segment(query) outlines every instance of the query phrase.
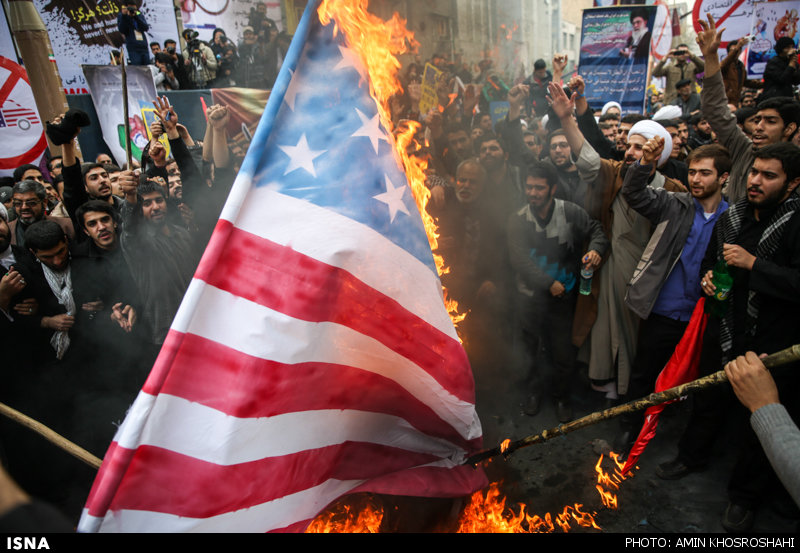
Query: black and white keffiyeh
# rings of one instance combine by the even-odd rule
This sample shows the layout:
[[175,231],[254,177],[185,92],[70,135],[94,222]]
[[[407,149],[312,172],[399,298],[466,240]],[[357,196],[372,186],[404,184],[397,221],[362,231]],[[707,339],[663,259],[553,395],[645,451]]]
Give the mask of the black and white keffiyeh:
[[[794,191],[777,209],[770,219],[767,227],[762,234],[756,249],[755,257],[764,260],[770,259],[778,247],[788,222],[800,207],[800,196]],[[722,252],[723,244],[735,244],[748,206],[748,201],[745,199],[733,205],[724,213],[719,222],[721,231],[717,246],[718,250],[717,254],[719,260],[723,256]],[[730,362],[730,355],[733,345],[733,310],[729,309],[727,313],[720,321],[720,341],[724,363]],[[748,292],[746,320],[745,328],[740,330],[751,335],[755,333],[760,304],[760,295],[751,290]],[[737,290],[733,286],[728,300],[731,305]]]
[[[71,277],[71,269],[69,265],[65,271],[54,271],[42,263],[41,266],[48,285],[60,304],[65,307],[67,314],[74,315],[76,311],[73,296],[73,289]],[[70,344],[70,339],[67,331],[56,331],[51,338],[50,345],[56,350],[57,359],[62,359]]]

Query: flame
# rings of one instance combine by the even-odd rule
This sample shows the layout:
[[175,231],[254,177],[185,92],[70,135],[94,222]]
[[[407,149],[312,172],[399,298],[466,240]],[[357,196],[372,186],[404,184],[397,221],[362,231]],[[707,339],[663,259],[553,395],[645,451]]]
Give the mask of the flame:
[[[609,489],[618,490],[622,481],[626,479],[621,472],[625,464],[619,460],[619,455],[611,451],[609,456],[613,462],[613,472],[610,474],[602,469],[603,455],[601,455],[595,467],[597,474],[597,483],[596,488],[601,498],[603,505],[608,508],[613,509],[617,509],[617,495]],[[632,470],[627,473],[632,476]]]
[[[396,56],[417,48],[418,44],[397,13],[387,22],[367,13],[368,0],[323,0],[318,10],[321,24],[335,23],[335,33],[342,32],[348,47],[359,55],[370,77],[369,81],[370,93],[376,102],[382,125],[392,136],[398,162],[404,170],[424,225],[431,249],[435,251],[438,245],[438,234],[435,222],[425,209],[431,193],[425,185],[426,160],[413,154],[420,148],[416,138],[421,125],[415,121],[395,129],[391,117],[390,98],[403,90],[398,76],[401,65]],[[600,529],[593,518],[596,513],[586,511],[580,503],[565,506],[559,514],[529,515],[524,504],[520,504],[515,508],[507,507],[498,482],[494,483],[486,491],[473,494],[459,521],[458,532],[495,532],[518,533],[568,531],[575,526],[586,528]],[[307,532],[378,532],[383,517],[383,510],[373,505],[359,506],[345,501],[320,514],[309,527]],[[616,468],[612,476],[602,470],[602,455],[596,466],[598,477],[597,488],[604,506],[616,509],[616,494],[607,488],[617,490],[623,478],[620,473],[622,466],[612,452]],[[443,290],[443,300],[456,326],[467,314],[458,312],[458,305]],[[439,276],[449,271],[440,255],[433,254]],[[503,445],[507,447],[510,441],[506,440]]]
[[[427,160],[412,153],[418,150],[416,135],[421,126],[418,122],[412,122],[401,128],[395,128],[391,116],[390,99],[403,90],[399,75],[402,65],[396,56],[416,50],[419,45],[412,32],[407,29],[405,21],[396,12],[389,21],[385,21],[367,12],[368,0],[323,0],[317,10],[322,25],[334,22],[334,33],[342,32],[348,47],[359,55],[369,75],[370,94],[376,102],[382,125],[394,138],[394,148],[400,165],[404,170],[424,226],[431,249],[435,251],[438,246],[438,227],[425,208],[430,198],[430,191],[425,184],[426,178]],[[460,313],[457,302],[447,296],[445,290],[444,299],[446,308],[456,326],[466,317],[466,313]],[[434,260],[437,271],[440,276],[448,272],[442,256],[434,253]]]
[[369,501],[365,506],[340,503],[318,515],[306,530],[306,533],[378,533],[384,515],[383,508]]
[[500,450],[501,452],[505,452],[508,448],[511,443],[511,439],[505,439],[500,445]]
[[473,494],[469,503],[462,513],[459,523],[458,533],[545,533],[554,532],[558,526],[565,534],[575,525],[586,528],[601,529],[596,523],[593,514],[583,510],[583,505],[576,503],[571,506],[565,506],[563,510],[555,515],[547,513],[543,516],[527,514],[525,504],[518,504],[516,508],[506,507],[506,498],[502,496],[499,483],[492,483],[485,494],[480,491]]
[[[494,482],[484,491],[475,492],[462,512],[455,531],[459,533],[550,533],[558,531],[567,533],[576,528],[601,530],[595,519],[597,512],[588,510],[580,502],[565,506],[559,513],[531,514],[525,504],[509,505],[501,490],[501,483]],[[305,532],[312,533],[378,533],[384,514],[384,510],[371,500],[365,504],[358,498],[353,498],[351,503],[346,498],[319,515]],[[624,464],[619,461],[617,453],[611,452],[608,458],[612,460],[611,474],[603,469],[603,463],[606,457],[602,454],[594,467],[597,474],[597,488],[603,508],[615,510],[618,506],[616,493],[625,479],[620,472]],[[509,444],[511,440],[504,440],[501,449]]]

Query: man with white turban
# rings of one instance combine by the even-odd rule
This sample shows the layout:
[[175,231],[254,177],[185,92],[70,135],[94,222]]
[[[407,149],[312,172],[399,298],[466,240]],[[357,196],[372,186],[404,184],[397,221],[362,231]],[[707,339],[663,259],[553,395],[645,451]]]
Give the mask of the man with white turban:
[[[627,170],[642,157],[642,149],[647,140],[655,136],[663,138],[665,145],[659,163],[667,161],[672,148],[672,138],[663,126],[650,120],[643,120],[633,125],[628,133],[627,149],[623,161],[603,160],[582,135],[573,116],[573,110],[583,113],[587,108],[586,99],[576,93],[569,99],[559,86],[550,87],[553,111],[559,116],[582,179],[589,184],[589,192],[585,205],[590,215],[600,220],[611,243],[611,248],[599,273],[593,279],[591,295],[582,297],[576,312],[573,339],[578,347],[583,345],[590,330],[589,375],[598,389],[602,389],[610,401],[627,392],[629,377],[635,353],[639,319],[624,303],[626,290],[651,235],[651,226],[648,220],[634,211],[619,193]],[[650,176],[648,186],[657,189],[663,188],[669,191],[686,191],[680,183],[656,171]],[[596,304],[596,320],[591,317]]]
[[617,117],[621,116],[621,106],[618,102],[612,101],[608,101],[603,107],[601,111],[601,115],[605,115],[610,112],[616,112]]

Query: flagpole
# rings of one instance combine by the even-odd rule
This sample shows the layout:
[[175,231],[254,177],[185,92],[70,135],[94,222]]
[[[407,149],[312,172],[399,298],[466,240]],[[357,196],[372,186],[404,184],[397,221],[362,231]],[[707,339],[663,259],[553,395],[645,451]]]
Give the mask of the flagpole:
[[52,443],[96,470],[100,468],[102,461],[91,453],[70,441],[46,426],[32,418],[0,402],[0,413],[38,433]]
[[[721,370],[710,375],[621,405],[601,411],[597,411],[578,419],[504,445],[499,445],[491,449],[481,451],[468,458],[463,464],[476,466],[483,461],[501,455],[507,458],[518,449],[537,444],[591,425],[628,413],[644,410],[650,407],[676,400],[685,395],[728,381],[725,371]],[[790,347],[763,358],[762,361],[766,367],[770,369],[800,360],[800,344],[796,344]]]

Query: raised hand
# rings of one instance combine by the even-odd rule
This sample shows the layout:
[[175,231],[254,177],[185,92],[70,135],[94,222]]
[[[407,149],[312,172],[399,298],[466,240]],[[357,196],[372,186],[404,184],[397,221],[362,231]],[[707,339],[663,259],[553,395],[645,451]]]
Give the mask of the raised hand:
[[573,114],[575,108],[575,104],[574,100],[576,96],[574,92],[571,99],[567,97],[560,84],[552,82],[548,84],[548,90],[551,100],[551,106],[554,112],[561,120],[569,117]]
[[209,124],[216,130],[220,130],[225,128],[229,120],[229,114],[227,106],[219,105],[214,105],[209,108],[208,117]]
[[165,97],[157,97],[153,103],[155,108],[155,113],[162,125],[164,130],[169,138],[178,138],[177,128],[178,118],[177,114],[167,98]]
[[642,148],[642,154],[641,165],[656,165],[663,151],[665,142],[664,137],[655,136],[647,141]]
[[714,17],[709,13],[707,16],[708,21],[697,20],[702,29],[696,36],[696,41],[702,52],[705,58],[711,55],[716,56],[721,43],[721,38],[724,28],[717,29]]

